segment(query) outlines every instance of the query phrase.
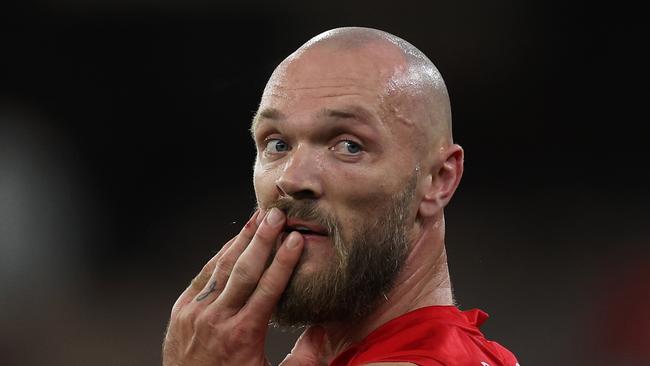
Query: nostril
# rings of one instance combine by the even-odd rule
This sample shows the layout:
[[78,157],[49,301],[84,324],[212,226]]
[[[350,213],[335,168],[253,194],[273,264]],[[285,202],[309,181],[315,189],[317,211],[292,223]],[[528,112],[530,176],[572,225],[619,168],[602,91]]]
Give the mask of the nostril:
[[277,178],[275,185],[277,186],[278,192],[281,196],[297,198],[314,198],[322,194],[321,179],[319,172],[312,169],[308,166],[309,161],[305,159],[300,165],[294,157],[294,162],[291,167],[284,170]]
[[283,188],[283,184],[277,184],[276,186],[278,193],[280,197],[290,197],[296,199],[313,199],[317,198],[316,192],[310,189],[290,189],[293,187],[286,185]]

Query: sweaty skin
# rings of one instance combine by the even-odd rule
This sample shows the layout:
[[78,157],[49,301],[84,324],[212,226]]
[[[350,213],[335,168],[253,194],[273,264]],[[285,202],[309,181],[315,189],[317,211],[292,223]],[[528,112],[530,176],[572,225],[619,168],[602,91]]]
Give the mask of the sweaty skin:
[[[263,349],[267,326],[274,308],[291,277],[305,276],[324,269],[334,255],[328,237],[316,237],[293,232],[278,244],[287,218],[276,208],[266,211],[278,198],[309,199],[318,203],[319,208],[338,218],[343,236],[352,236],[356,227],[365,223],[412,178],[416,179],[414,197],[406,215],[409,243],[408,255],[393,287],[371,313],[353,325],[334,321],[324,324],[314,324],[306,329],[281,365],[325,365],[351,344],[359,341],[383,323],[423,306],[453,304],[444,243],[444,209],[460,182],[463,170],[463,149],[452,141],[449,99],[442,78],[431,62],[411,45],[387,33],[368,28],[342,28],[326,32],[312,39],[282,62],[276,69],[268,82],[251,129],[258,151],[254,171],[254,187],[260,209],[243,229],[212,258],[174,306],[163,350],[163,365],[263,365],[267,363]],[[272,247],[279,245],[271,266],[266,267]]]

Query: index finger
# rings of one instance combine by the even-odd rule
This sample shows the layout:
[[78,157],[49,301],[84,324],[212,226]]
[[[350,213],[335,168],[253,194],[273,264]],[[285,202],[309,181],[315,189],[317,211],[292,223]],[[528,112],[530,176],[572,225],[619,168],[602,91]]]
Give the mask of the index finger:
[[300,258],[304,244],[304,238],[297,232],[291,232],[279,248],[271,264],[266,270],[259,281],[258,286],[250,297],[242,310],[246,317],[257,322],[267,324],[282,294],[285,290],[292,274]]
[[199,292],[203,288],[210,278],[211,274],[215,267],[218,260],[223,254],[232,244],[236,238],[236,235],[224,245],[217,254],[212,257],[204,266],[198,275],[193,278],[189,285],[178,298],[172,309],[172,314],[191,301]]
[[237,311],[241,308],[257,285],[260,278],[265,269],[268,262],[268,258],[279,236],[283,229],[286,217],[282,211],[276,208],[272,208],[267,213],[263,221],[258,228],[251,242],[236,262],[230,277],[220,297],[216,302],[219,306],[223,306],[232,310]]
[[[188,287],[181,295],[174,306],[174,309],[190,302],[207,284],[212,275],[219,260],[230,248],[240,235],[240,233],[227,242],[203,267],[199,274],[193,279]],[[248,221],[247,225],[250,223],[255,221],[260,213],[258,209]]]

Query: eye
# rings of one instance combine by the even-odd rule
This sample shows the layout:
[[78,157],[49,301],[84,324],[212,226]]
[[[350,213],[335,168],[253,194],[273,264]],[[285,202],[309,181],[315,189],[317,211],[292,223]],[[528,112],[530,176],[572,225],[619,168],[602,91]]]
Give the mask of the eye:
[[265,153],[275,154],[284,152],[289,150],[289,145],[284,141],[280,139],[269,139],[265,141],[266,144],[264,150]]
[[344,140],[339,142],[330,149],[333,151],[342,154],[355,156],[360,154],[363,150],[361,145],[353,141],[349,140]]

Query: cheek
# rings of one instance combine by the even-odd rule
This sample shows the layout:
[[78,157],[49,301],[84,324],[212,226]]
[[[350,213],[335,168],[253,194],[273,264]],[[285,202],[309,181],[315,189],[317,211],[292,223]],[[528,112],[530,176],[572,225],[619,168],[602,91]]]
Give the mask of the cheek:
[[272,171],[263,169],[257,163],[254,168],[253,177],[253,184],[258,205],[265,208],[268,204],[276,199],[277,191],[275,184],[276,179],[275,178]]
[[340,214],[343,219],[355,222],[358,220],[365,221],[380,209],[384,208],[386,202],[390,201],[395,192],[391,191],[385,175],[374,177],[365,176],[362,180],[356,177],[342,175],[347,183],[340,182],[336,185],[338,188],[337,201],[341,203],[342,210]]

